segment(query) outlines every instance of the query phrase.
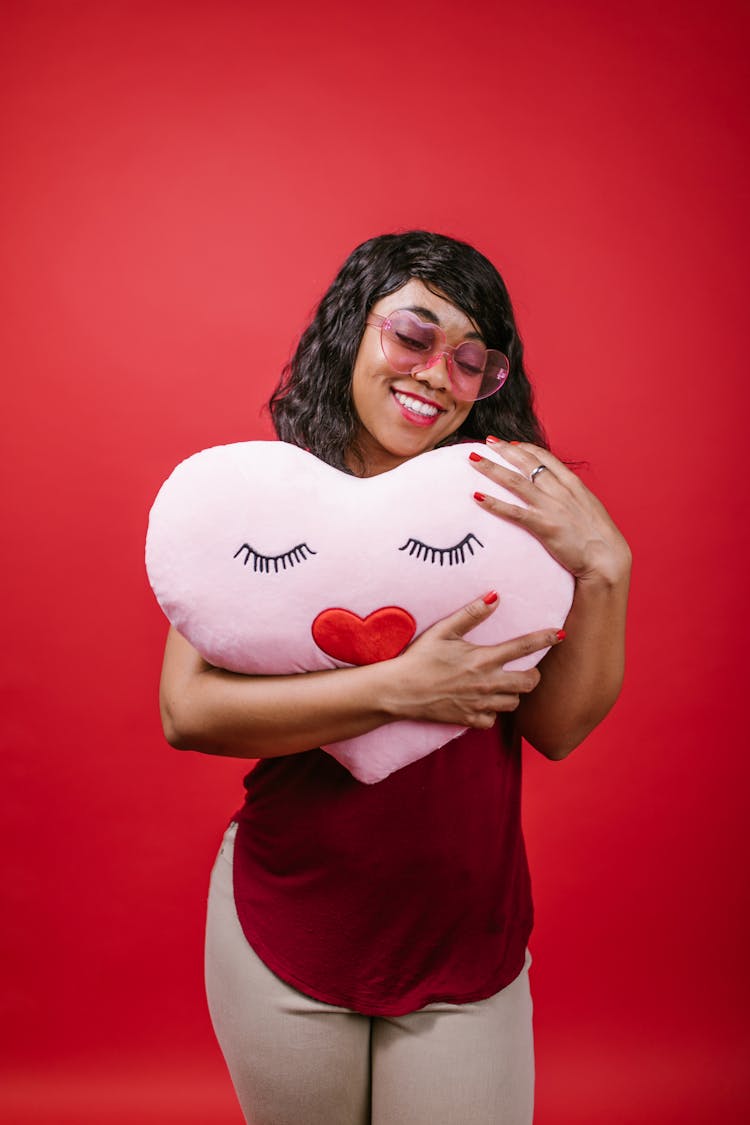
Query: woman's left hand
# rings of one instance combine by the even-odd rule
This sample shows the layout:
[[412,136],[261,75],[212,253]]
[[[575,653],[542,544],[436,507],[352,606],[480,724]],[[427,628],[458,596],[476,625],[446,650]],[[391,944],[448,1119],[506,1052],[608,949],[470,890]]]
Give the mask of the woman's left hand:
[[576,580],[573,604],[565,622],[566,642],[550,650],[540,664],[541,680],[535,689],[523,697],[515,713],[518,730],[538,750],[551,759],[563,758],[588,735],[613,705],[623,681],[625,625],[631,558],[628,545],[601,503],[569,468],[546,450],[533,444],[487,440],[518,473],[476,454],[469,454],[473,465],[490,483],[504,487],[525,506],[488,494],[476,501],[481,507],[528,530]]
[[524,502],[525,507],[507,502],[489,494],[475,493],[475,498],[482,507],[525,528],[538,539],[553,557],[580,581],[599,579],[614,583],[626,576],[630,568],[630,553],[627,543],[603,505],[572,471],[547,450],[530,443],[513,443],[487,438],[488,444],[519,470],[520,475],[487,458],[476,459],[476,454],[469,455],[474,467],[491,482],[501,486]]

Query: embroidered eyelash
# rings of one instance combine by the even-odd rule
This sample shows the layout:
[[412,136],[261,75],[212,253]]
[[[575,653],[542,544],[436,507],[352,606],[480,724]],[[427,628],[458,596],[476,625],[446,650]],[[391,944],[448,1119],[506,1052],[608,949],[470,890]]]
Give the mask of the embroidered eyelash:
[[458,544],[450,548],[438,548],[432,547],[414,538],[409,538],[405,544],[399,548],[400,552],[408,549],[409,555],[431,563],[438,561],[442,567],[446,556],[449,567],[466,561],[466,552],[473,556],[475,552],[472,541],[481,548],[485,547],[473,533],[469,533]]
[[236,558],[246,551],[243,565],[247,566],[251,558],[253,559],[253,571],[264,573],[278,573],[280,569],[285,570],[305,560],[311,555],[318,554],[305,543],[300,544],[283,553],[276,556],[268,556],[258,553],[249,543],[244,543],[232,557]]

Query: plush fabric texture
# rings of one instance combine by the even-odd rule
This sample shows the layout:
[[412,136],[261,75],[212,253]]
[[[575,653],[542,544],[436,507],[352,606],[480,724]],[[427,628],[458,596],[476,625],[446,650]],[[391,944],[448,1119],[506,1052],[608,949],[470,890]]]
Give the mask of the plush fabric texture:
[[[386,473],[363,480],[332,468],[298,447],[279,442],[249,442],[209,448],[180,463],[162,487],[151,510],[145,559],[152,588],[167,618],[212,665],[250,674],[286,674],[363,664],[394,657],[429,626],[492,588],[499,592],[500,603],[493,615],[467,636],[474,643],[493,644],[540,628],[561,626],[572,603],[574,580],[528,532],[481,509],[472,498],[477,487],[518,504],[518,498],[480,478],[467,461],[472,450],[506,465],[494,449],[469,442],[425,453]],[[447,743],[466,728],[452,725],[406,721],[392,723],[360,737],[324,747],[359,780],[371,784]],[[530,667],[545,655],[543,651],[506,666]]]

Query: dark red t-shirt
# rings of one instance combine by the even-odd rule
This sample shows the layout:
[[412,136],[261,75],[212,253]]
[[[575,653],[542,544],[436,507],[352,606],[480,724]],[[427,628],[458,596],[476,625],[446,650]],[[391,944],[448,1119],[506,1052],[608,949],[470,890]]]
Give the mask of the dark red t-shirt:
[[400,1016],[436,1001],[462,1003],[488,998],[520,974],[533,919],[529,874],[520,822],[521,740],[512,737],[512,722],[507,721],[488,732],[471,731],[371,787],[355,780],[338,762],[321,750],[260,761],[245,779],[248,797],[235,818],[239,823],[235,846],[234,885],[238,915],[248,942],[269,968],[284,981],[312,997],[373,1016]]

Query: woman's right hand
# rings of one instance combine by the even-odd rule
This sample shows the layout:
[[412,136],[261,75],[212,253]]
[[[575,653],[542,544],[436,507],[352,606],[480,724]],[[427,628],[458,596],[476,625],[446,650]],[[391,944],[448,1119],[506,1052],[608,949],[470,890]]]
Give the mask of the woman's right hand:
[[563,636],[562,632],[552,628],[535,632],[495,645],[478,645],[466,640],[464,636],[489,617],[498,606],[498,599],[489,594],[470,603],[425,631],[393,662],[397,669],[398,697],[395,703],[396,717],[453,724],[480,729],[491,728],[499,712],[512,712],[518,707],[521,695],[532,691],[541,678],[537,668],[520,671],[504,671],[504,665],[545,648],[559,644]]

